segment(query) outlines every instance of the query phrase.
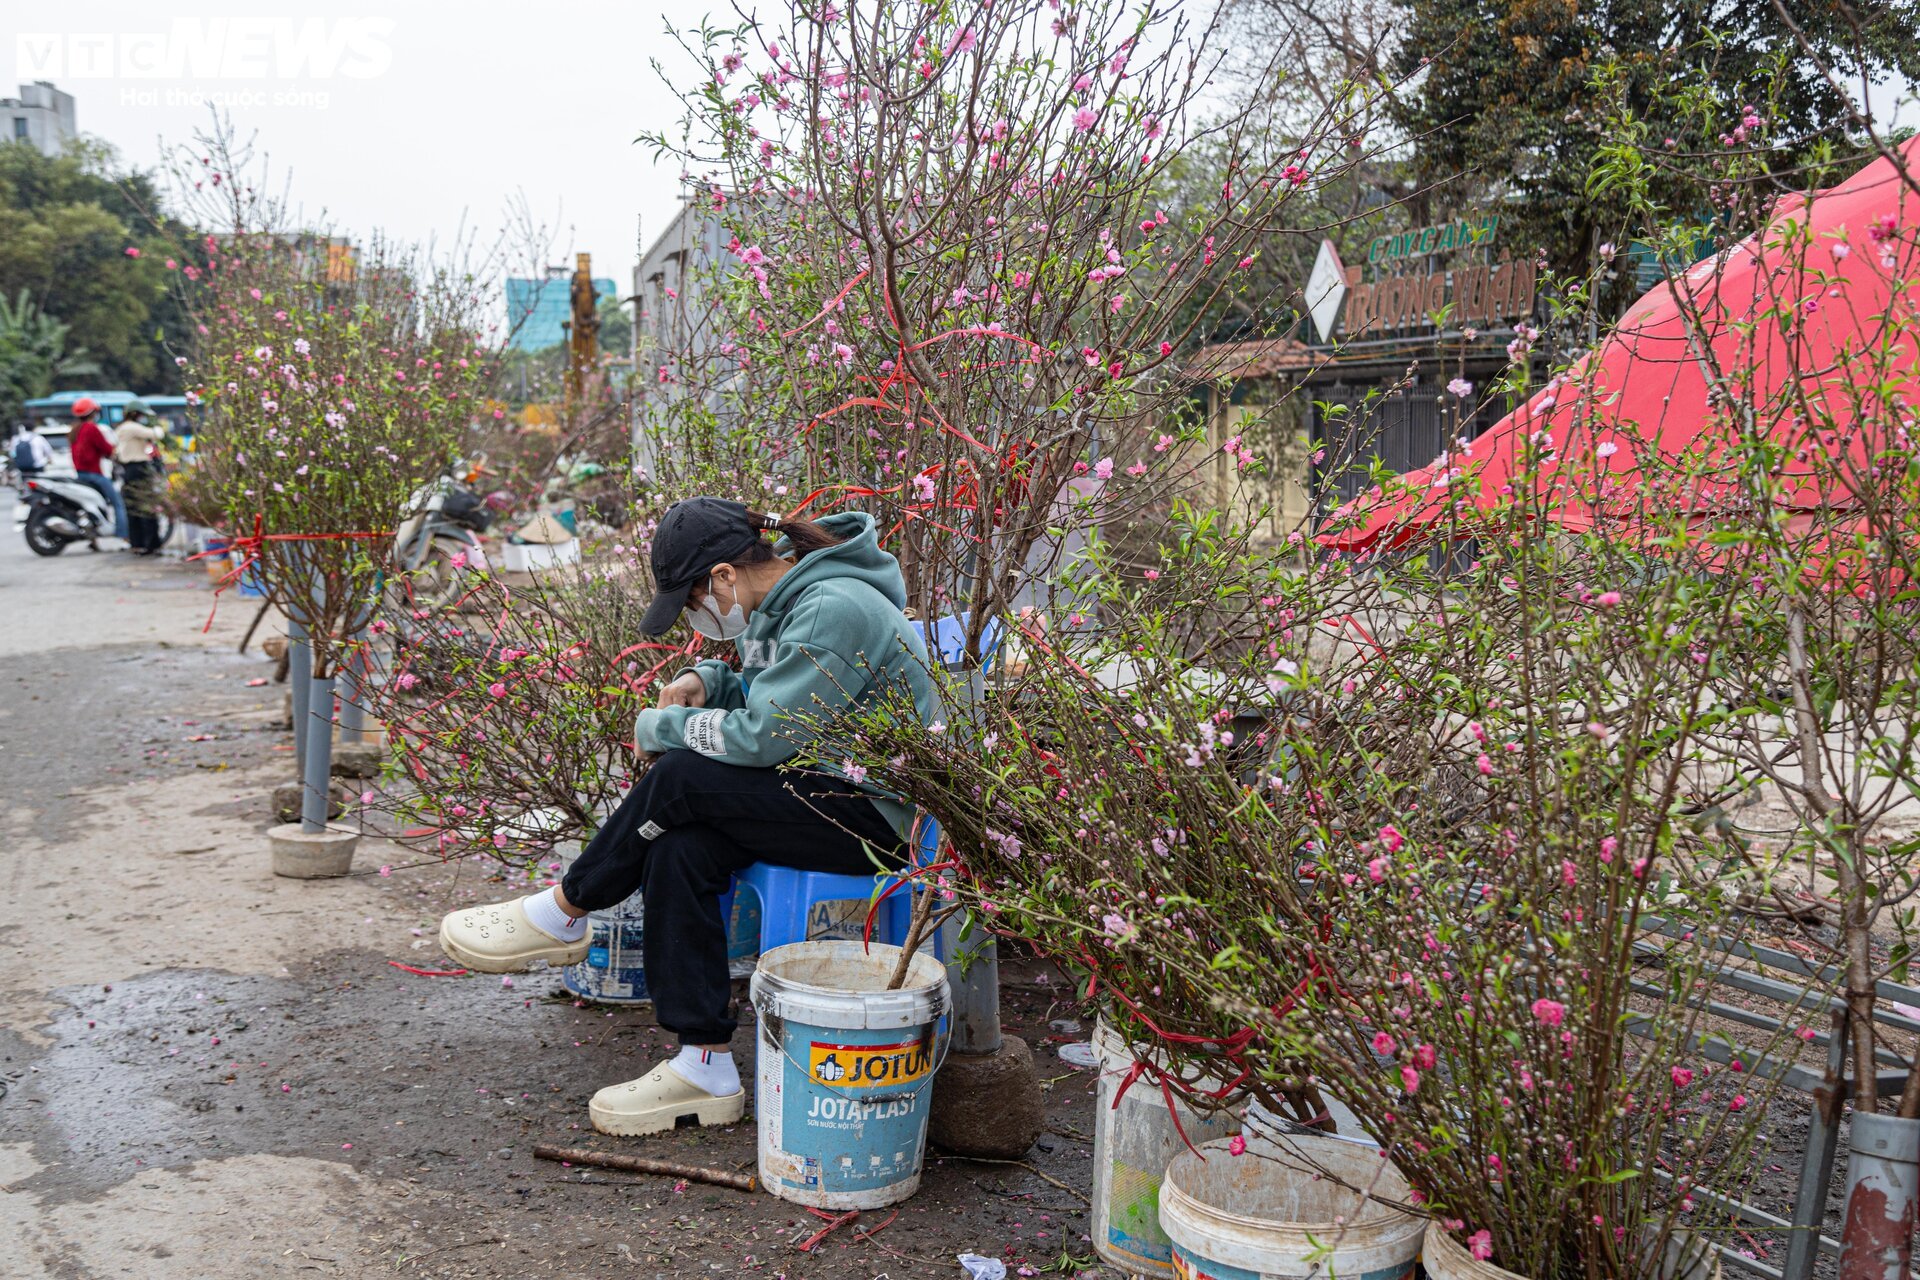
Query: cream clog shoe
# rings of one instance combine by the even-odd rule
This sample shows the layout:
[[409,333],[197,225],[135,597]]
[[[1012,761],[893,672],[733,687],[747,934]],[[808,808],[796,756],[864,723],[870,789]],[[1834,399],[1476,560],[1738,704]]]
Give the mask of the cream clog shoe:
[[576,943],[562,942],[534,926],[520,900],[466,908],[445,915],[438,938],[442,949],[448,957],[469,970],[488,973],[519,972],[542,960],[556,966],[579,963],[587,957],[590,939],[585,935]]
[[599,1090],[590,1101],[589,1110],[592,1126],[602,1133],[621,1136],[636,1136],[674,1129],[685,1118],[701,1125],[725,1125],[739,1122],[745,1116],[746,1096],[744,1088],[726,1096],[715,1096],[688,1081],[664,1062],[641,1078]]

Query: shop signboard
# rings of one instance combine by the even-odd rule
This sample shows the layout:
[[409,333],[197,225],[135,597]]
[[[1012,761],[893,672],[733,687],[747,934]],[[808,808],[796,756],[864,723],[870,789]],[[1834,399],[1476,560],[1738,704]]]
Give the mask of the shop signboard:
[[1377,237],[1368,243],[1366,264],[1345,266],[1330,241],[1324,241],[1308,283],[1305,301],[1322,341],[1435,333],[1434,316],[1446,307],[1448,328],[1491,328],[1532,316],[1535,303],[1536,269],[1530,258],[1515,259],[1497,246],[1498,216],[1472,216]]

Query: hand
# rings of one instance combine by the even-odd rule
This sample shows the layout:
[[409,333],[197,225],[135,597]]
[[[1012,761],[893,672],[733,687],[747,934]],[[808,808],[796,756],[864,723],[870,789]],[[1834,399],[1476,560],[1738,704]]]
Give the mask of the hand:
[[706,704],[706,689],[703,679],[695,672],[686,672],[661,688],[656,703],[657,708],[684,707],[700,708]]

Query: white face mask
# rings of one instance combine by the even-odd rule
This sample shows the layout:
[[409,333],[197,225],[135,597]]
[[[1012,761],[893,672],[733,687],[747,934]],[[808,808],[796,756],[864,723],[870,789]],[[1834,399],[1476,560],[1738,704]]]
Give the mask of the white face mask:
[[705,597],[699,606],[689,612],[689,625],[702,637],[718,642],[733,640],[742,634],[747,627],[747,615],[736,597],[734,602],[724,613],[718,610],[715,603],[715,584],[710,574]]

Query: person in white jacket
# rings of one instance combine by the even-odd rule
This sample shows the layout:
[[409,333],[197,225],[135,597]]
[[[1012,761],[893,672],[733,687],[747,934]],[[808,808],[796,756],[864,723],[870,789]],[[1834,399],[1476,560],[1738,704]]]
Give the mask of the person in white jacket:
[[128,541],[133,554],[152,555],[160,551],[159,513],[161,469],[156,450],[166,434],[149,423],[153,413],[145,401],[136,398],[125,405],[123,421],[116,427],[113,459],[121,469],[121,490],[128,513]]
[[8,453],[22,481],[41,475],[51,464],[53,455],[51,447],[43,436],[31,426],[17,426],[14,434],[8,443]]

